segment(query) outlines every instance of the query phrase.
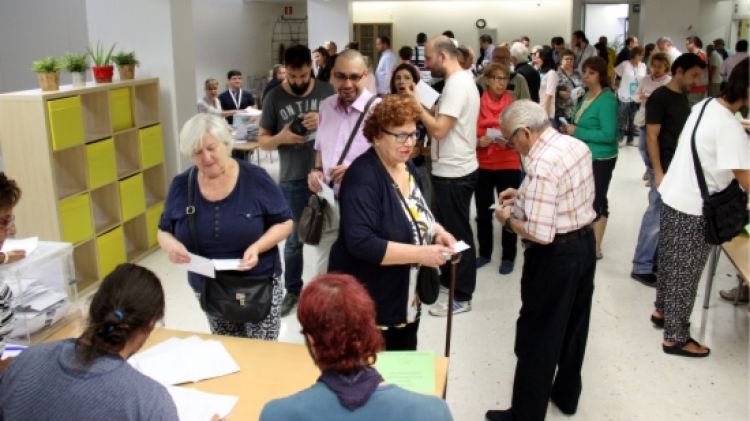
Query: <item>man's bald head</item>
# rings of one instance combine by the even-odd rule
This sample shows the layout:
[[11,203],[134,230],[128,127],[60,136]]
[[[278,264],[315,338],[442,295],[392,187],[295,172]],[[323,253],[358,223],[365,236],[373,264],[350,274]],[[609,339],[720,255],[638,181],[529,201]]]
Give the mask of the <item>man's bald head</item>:
[[368,73],[367,67],[364,59],[362,55],[358,50],[348,49],[337,55],[333,69],[333,84],[339,96],[340,102],[346,105],[352,104],[361,94],[365,90],[366,80]]
[[443,52],[450,56],[455,58],[458,57],[458,46],[456,42],[452,39],[444,35],[440,35],[432,38],[428,41],[427,45],[431,47],[437,56],[438,55]]
[[502,64],[508,66],[510,65],[510,61],[511,57],[510,51],[507,47],[501,46],[497,46],[493,51],[491,61],[492,59],[492,63],[498,64]]
[[353,49],[347,49],[338,54],[334,63],[334,70],[338,66],[340,61],[346,61],[349,65],[360,66],[363,71],[367,68],[364,58],[361,53],[357,50]]

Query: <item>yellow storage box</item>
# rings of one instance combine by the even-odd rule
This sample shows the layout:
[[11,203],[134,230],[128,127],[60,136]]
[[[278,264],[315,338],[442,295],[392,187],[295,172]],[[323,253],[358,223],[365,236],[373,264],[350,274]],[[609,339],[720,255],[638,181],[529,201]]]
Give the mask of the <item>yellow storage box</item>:
[[124,234],[122,225],[108,232],[101,235],[96,238],[99,274],[100,279],[112,272],[117,265],[126,262],[127,258],[124,239]]
[[109,91],[109,96],[111,115],[112,131],[116,132],[131,128],[134,126],[133,121],[133,116],[132,112],[130,88],[118,88]]
[[162,214],[164,210],[164,202],[161,202],[152,206],[148,209],[146,214],[148,243],[149,247],[154,247],[157,243],[157,234],[159,221]]
[[145,128],[139,130],[139,135],[141,159],[141,168],[148,168],[164,161],[164,156],[161,126],[160,124],[156,124],[156,125]]
[[88,170],[88,183],[91,190],[116,180],[117,176],[116,155],[114,142],[112,137],[104,140],[86,145],[86,155]]
[[59,209],[60,223],[63,241],[75,244],[87,239],[93,236],[94,232],[90,200],[89,194],[87,193],[62,200],[59,203]]
[[64,98],[47,101],[47,106],[51,141],[53,150],[57,150],[84,143],[84,130],[81,106],[81,101],[79,96]]
[[122,220],[127,221],[145,212],[146,208],[145,192],[144,185],[143,174],[139,173],[128,178],[124,179],[119,182],[120,201]]

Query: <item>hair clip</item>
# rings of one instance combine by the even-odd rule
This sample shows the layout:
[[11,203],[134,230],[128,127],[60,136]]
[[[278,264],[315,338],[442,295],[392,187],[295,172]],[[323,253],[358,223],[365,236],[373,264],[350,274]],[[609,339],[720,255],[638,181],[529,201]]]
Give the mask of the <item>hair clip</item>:
[[119,320],[122,320],[124,317],[124,313],[120,310],[118,309],[114,311],[114,313],[115,317]]

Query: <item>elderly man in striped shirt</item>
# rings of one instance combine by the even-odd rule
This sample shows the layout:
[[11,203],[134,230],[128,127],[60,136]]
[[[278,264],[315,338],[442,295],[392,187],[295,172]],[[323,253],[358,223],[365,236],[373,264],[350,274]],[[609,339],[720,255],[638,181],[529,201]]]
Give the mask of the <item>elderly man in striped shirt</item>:
[[521,281],[522,305],[517,323],[515,350],[518,359],[515,374],[511,409],[491,410],[486,413],[489,420],[512,420],[535,421],[544,419],[550,398],[565,414],[573,415],[576,411],[582,386],[581,373],[588,331],[595,270],[594,236],[590,225],[596,216],[593,209],[594,189],[591,154],[585,144],[575,138],[555,132],[541,106],[528,100],[520,100],[506,108],[501,117],[501,130],[508,143],[526,157],[526,177],[518,190],[508,189],[500,194],[496,216],[505,227],[521,237],[525,247],[525,259]]

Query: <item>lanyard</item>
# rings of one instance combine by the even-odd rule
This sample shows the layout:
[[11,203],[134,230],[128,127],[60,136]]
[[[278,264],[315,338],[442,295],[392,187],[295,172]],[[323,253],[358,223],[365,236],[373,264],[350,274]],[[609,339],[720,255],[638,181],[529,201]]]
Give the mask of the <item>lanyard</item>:
[[238,96],[236,99],[234,94],[230,89],[230,95],[235,105],[236,109],[240,110],[240,106],[242,98],[242,89],[240,89],[239,92]]

